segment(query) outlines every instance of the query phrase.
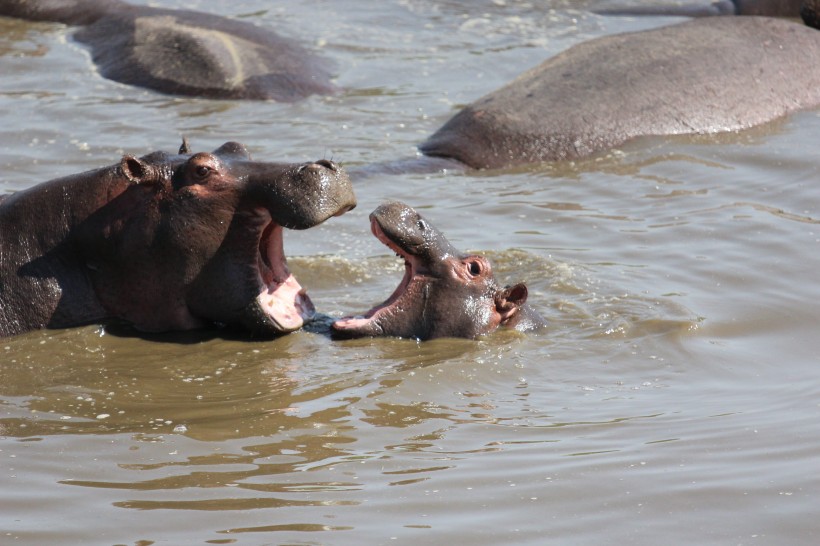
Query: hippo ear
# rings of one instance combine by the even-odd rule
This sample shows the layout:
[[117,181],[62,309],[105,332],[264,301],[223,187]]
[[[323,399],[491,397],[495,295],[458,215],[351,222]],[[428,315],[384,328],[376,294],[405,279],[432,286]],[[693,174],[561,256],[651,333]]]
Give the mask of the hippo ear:
[[159,176],[156,168],[136,157],[127,155],[122,158],[120,165],[120,169],[123,175],[133,184],[156,184],[159,180]]
[[182,138],[182,142],[178,152],[179,155],[187,154],[191,154],[190,149],[189,143],[186,137],[184,135]]
[[519,310],[522,305],[526,302],[528,295],[528,289],[524,283],[519,283],[512,286],[508,286],[498,292],[495,297],[496,309],[501,316],[501,322],[502,324],[510,320]]

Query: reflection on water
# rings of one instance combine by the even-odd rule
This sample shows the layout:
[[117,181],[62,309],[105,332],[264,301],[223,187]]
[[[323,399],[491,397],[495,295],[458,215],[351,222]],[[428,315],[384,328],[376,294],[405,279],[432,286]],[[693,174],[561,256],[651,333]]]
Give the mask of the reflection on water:
[[[10,363],[1,368],[0,395],[3,401],[2,435],[45,446],[54,441],[77,446],[81,438],[119,446],[111,461],[117,464],[103,472],[61,472],[55,484],[102,491],[112,507],[142,512],[207,512],[252,514],[256,511],[346,510],[370,504],[374,483],[391,488],[422,487],[476,456],[532,444],[561,442],[560,434],[528,439],[498,431],[526,429],[539,437],[539,430],[603,427],[652,416],[582,418],[576,422],[531,406],[530,400],[542,387],[524,377],[542,367],[555,368],[551,352],[574,350],[580,339],[680,335],[695,326],[685,310],[667,304],[605,291],[585,273],[522,250],[488,252],[500,278],[527,275],[533,287],[534,302],[549,312],[551,333],[542,337],[503,331],[480,341],[442,339],[424,343],[390,338],[332,342],[321,327],[270,341],[235,340],[216,332],[142,336],[121,327],[93,327],[28,334],[7,340],[3,349]],[[302,278],[324,287],[323,296],[343,304],[351,290],[353,300],[375,299],[388,292],[399,272],[396,258],[377,257],[362,261],[331,257],[294,258],[292,265]],[[350,531],[363,526],[307,523],[231,525],[216,534],[334,531]],[[476,428],[476,437],[468,442],[452,437]],[[493,434],[479,432],[492,426]]]
[[[734,135],[640,140],[601,156],[580,161],[485,172],[431,169],[405,173],[383,167],[416,163],[415,146],[463,105],[577,41],[601,34],[665,24],[667,19],[606,18],[579,11],[594,2],[374,2],[287,2],[273,7],[249,0],[225,4],[192,1],[172,4],[234,15],[299,38],[307,20],[323,55],[338,61],[342,95],[292,104],[220,102],[166,97],[103,80],[62,26],[0,21],[0,107],[0,190],[13,191],[50,178],[118,162],[120,155],[176,150],[183,133],[197,150],[213,149],[227,140],[243,141],[257,159],[298,161],[330,156],[368,175],[353,178],[360,204],[356,209],[315,229],[284,235],[290,266],[324,315],[307,329],[275,340],[250,340],[222,331],[147,336],[113,325],[31,333],[0,342],[0,543],[21,544],[542,544],[546,535],[555,543],[657,543],[659,538],[695,543],[810,543],[820,530],[814,516],[820,497],[817,468],[820,349],[816,341],[820,194],[815,148],[820,117],[812,111]],[[488,254],[500,283],[527,282],[532,303],[550,322],[544,335],[500,331],[479,341],[372,339],[331,341],[326,333],[331,318],[366,308],[390,294],[402,276],[403,265],[369,234],[368,213],[384,200],[400,200],[422,209],[456,246]]]

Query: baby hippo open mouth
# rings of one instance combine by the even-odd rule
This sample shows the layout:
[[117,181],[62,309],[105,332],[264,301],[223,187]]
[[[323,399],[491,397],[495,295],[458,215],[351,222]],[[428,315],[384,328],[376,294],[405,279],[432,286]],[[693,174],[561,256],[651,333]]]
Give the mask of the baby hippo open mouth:
[[[326,160],[297,164],[268,164],[250,161],[244,149],[222,151],[222,155],[194,154],[180,170],[179,179],[184,184],[186,172],[189,178],[209,177],[212,205],[233,214],[218,224],[226,227],[211,236],[218,246],[190,285],[188,307],[193,315],[243,329],[257,335],[270,336],[294,331],[313,318],[315,309],[306,292],[289,270],[283,246],[283,229],[308,229],[349,210],[356,204],[349,179],[340,166]],[[203,186],[194,190],[200,201],[209,197]]]
[[381,241],[405,260],[405,274],[400,284],[388,299],[362,316],[340,318],[331,325],[333,335],[339,337],[394,336],[424,340],[441,337],[475,338],[494,331],[501,325],[524,331],[543,326],[546,322],[526,302],[528,292],[524,283],[502,288],[495,281],[489,261],[484,256],[463,254],[453,247],[441,233],[412,208],[398,201],[379,206],[370,216],[372,233]]

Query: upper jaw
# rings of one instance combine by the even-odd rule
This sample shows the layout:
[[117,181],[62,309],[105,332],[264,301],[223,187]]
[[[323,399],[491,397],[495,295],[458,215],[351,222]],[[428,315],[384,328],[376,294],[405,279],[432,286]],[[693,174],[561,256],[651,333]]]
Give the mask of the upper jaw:
[[388,237],[381,225],[377,217],[371,214],[371,231],[376,238],[386,246],[392,250],[401,257],[406,259],[409,253],[403,248]]
[[371,216],[371,231],[377,239],[412,266],[414,275],[421,274],[426,274],[428,268],[426,265],[426,260],[387,235],[381,225],[376,218]]
[[336,335],[349,337],[364,336],[376,336],[385,334],[385,323],[391,323],[390,316],[397,303],[404,300],[406,307],[411,307],[418,291],[416,283],[425,283],[424,277],[428,275],[428,271],[422,259],[414,255],[396,243],[387,236],[376,219],[371,216],[371,230],[378,239],[400,257],[404,259],[405,265],[404,276],[394,291],[384,302],[373,307],[363,315],[342,317],[332,323],[332,330]]
[[[324,222],[330,218],[344,214],[355,207],[357,203],[348,175],[343,168],[328,160],[320,160],[299,165],[291,165],[284,171],[277,174],[272,180],[253,178],[248,185],[255,201],[264,206],[269,206],[275,221],[286,228],[298,230],[308,229]],[[282,207],[282,200],[288,205]]]

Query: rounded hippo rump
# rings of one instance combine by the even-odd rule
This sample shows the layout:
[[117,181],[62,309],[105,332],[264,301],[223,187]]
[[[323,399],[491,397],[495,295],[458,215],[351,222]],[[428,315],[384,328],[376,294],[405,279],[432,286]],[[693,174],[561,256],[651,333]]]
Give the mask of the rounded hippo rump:
[[337,88],[331,83],[331,64],[293,41],[282,37],[267,29],[245,22],[200,12],[131,5],[117,0],[3,0],[0,4],[0,15],[39,21],[50,21],[84,26],[74,34],[76,40],[88,46],[102,76],[121,83],[143,87],[170,94],[225,99],[266,99],[284,102],[296,101],[315,94],[324,95],[335,93]]
[[534,330],[545,326],[546,321],[526,303],[528,292],[523,282],[509,287],[499,287],[493,275],[491,265],[484,256],[461,253],[451,245],[444,235],[412,208],[402,203],[395,202],[382,205],[370,214],[371,230],[375,236],[405,261],[405,275],[396,290],[384,303],[375,307],[362,316],[345,317],[335,321],[331,327],[333,336],[343,338],[375,336],[392,336],[424,340],[443,337],[475,338],[492,332],[501,326],[523,331]]
[[211,153],[190,153],[185,144],[178,155],[156,152],[141,158],[126,156],[116,165],[47,182],[0,199],[0,335],[11,335],[43,327],[60,328],[115,319],[126,321],[140,330],[154,332],[192,329],[215,324],[229,325],[260,335],[275,335],[297,329],[315,313],[309,297],[288,270],[282,244],[283,228],[307,229],[354,207],[356,203],[346,172],[328,160],[300,164],[253,162],[244,146],[230,141]]
[[720,17],[695,20],[647,31],[603,37],[574,46],[525,73],[511,83],[465,107],[419,147],[425,155],[455,159],[473,168],[496,168],[528,163],[579,158],[620,145],[634,137],[658,135],[704,134],[741,130],[772,120],[799,109],[816,107],[820,101],[820,31],[788,21],[761,17]]

